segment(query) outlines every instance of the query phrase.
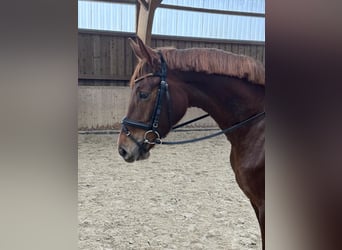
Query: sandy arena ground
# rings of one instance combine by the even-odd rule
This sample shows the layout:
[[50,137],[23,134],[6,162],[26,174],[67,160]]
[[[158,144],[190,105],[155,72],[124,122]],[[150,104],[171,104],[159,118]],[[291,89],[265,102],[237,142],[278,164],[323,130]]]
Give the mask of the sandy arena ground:
[[[242,250],[261,249],[261,243],[258,224],[253,210],[249,202],[237,185],[229,161],[230,143],[222,136],[205,141],[191,144],[171,146],[162,145],[154,148],[149,159],[129,164],[123,161],[118,154],[116,148],[117,134],[105,135],[80,135],[78,148],[79,166],[79,249],[95,250],[100,249],[212,249]],[[171,133],[166,140],[188,139],[208,134],[213,131],[188,131]]]

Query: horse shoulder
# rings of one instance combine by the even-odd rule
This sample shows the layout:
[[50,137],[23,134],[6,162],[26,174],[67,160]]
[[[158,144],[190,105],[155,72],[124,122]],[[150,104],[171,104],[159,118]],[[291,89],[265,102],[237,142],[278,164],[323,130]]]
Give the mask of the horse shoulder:
[[231,156],[230,154],[232,168],[234,170],[237,182],[240,187],[247,196],[247,197],[260,203],[264,200],[264,192],[265,170],[265,147],[264,124],[261,123],[249,132],[245,138],[236,146],[232,145]]

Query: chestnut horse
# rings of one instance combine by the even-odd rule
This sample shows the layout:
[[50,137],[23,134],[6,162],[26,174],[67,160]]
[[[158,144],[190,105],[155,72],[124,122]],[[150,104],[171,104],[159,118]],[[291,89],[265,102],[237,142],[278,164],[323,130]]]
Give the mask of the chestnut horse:
[[[137,36],[136,41],[129,39],[130,44],[139,61],[132,76],[130,84],[132,91],[127,115],[124,119],[118,141],[118,151],[125,161],[131,162],[148,158],[150,149],[157,144],[161,144],[161,138],[165,137],[176,123],[183,117],[188,107],[198,107],[209,113],[223,131],[231,144],[230,160],[238,185],[249,199],[255,211],[260,226],[263,246],[265,249],[265,154],[264,150],[265,136],[265,120],[261,118],[247,120],[258,114],[264,114],[265,79],[264,66],[259,62],[249,57],[235,54],[216,49],[198,48],[187,49],[161,48],[157,50],[147,47]],[[230,126],[246,121],[244,124],[226,133]]]

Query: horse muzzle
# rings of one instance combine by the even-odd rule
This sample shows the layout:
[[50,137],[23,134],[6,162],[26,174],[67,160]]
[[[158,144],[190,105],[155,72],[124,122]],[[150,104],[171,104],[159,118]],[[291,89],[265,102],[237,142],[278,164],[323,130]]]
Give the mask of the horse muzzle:
[[118,152],[121,157],[127,162],[131,163],[135,161],[143,160],[149,158],[150,154],[149,150],[154,146],[152,145],[151,145],[143,143],[137,143],[128,138],[123,132],[119,137],[118,144]]
[[121,157],[127,162],[132,163],[132,162],[146,159],[150,156],[150,152],[146,151],[142,151],[137,147],[136,147],[132,150],[128,150],[127,148],[123,146],[119,146],[118,149],[118,151]]

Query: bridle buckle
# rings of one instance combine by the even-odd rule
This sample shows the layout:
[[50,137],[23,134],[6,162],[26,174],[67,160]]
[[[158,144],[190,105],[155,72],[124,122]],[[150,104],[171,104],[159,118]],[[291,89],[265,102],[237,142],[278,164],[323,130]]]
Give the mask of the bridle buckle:
[[152,126],[153,128],[157,129],[159,125],[159,123],[158,122],[154,122]]

